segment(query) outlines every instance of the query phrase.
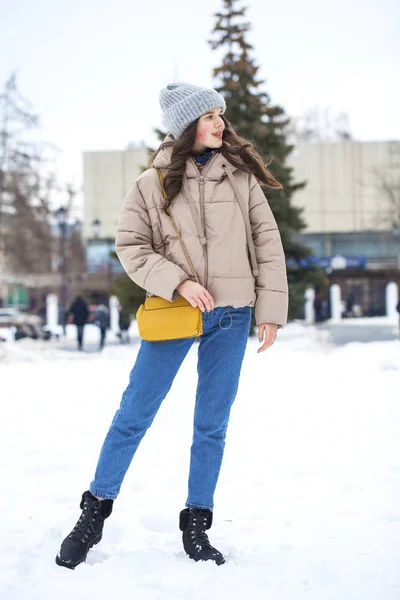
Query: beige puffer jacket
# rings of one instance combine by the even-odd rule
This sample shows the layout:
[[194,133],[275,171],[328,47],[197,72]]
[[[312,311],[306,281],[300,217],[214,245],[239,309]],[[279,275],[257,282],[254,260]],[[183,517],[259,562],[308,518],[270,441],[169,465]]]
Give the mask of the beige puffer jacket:
[[[271,210],[255,177],[237,169],[221,153],[216,153],[205,166],[200,174],[193,160],[188,159],[181,192],[172,201],[171,210],[186,246],[200,282],[213,296],[216,306],[255,306],[256,324],[266,323],[287,324],[288,292],[284,253],[278,229]],[[176,286],[188,279],[194,279],[171,220],[163,208],[164,200],[158,174],[155,168],[150,168],[141,175],[128,192],[122,207],[117,227],[116,250],[123,267],[132,280],[150,293],[171,301],[176,295]],[[171,148],[160,150],[153,164],[156,168],[165,169],[170,164]]]

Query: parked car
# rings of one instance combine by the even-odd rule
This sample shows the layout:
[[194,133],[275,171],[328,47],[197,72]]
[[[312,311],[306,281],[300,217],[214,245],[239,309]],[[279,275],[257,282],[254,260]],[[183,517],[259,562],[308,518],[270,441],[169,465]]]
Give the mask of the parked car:
[[15,308],[10,307],[8,308],[0,308],[0,327],[4,326],[8,327],[26,323],[34,325],[42,325],[42,319],[37,315],[33,315],[25,313]]
[[14,327],[15,331],[14,338],[17,340],[26,337],[34,339],[48,339],[51,337],[49,333],[43,329],[43,320],[40,316],[26,313],[14,308],[0,308],[0,329]]

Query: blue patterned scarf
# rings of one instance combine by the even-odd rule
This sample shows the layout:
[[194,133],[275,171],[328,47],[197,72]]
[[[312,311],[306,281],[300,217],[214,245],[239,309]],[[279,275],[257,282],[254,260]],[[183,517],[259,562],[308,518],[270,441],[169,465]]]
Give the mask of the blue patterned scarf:
[[211,149],[207,148],[203,153],[199,154],[195,154],[193,157],[196,164],[200,172],[204,166],[212,157],[215,154],[220,152],[220,149]]

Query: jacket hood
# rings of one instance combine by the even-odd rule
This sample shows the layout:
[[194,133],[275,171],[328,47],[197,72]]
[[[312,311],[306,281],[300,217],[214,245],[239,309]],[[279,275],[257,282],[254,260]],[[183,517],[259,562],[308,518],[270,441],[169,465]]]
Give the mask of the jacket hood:
[[[237,167],[231,164],[221,153],[217,153],[210,159],[210,163],[206,163],[205,167],[206,171],[206,177],[207,179],[216,181],[222,179],[226,174],[224,167],[226,164],[232,172],[237,170]],[[172,146],[160,149],[152,164],[152,167],[162,169],[168,168],[171,162]],[[199,171],[194,162],[191,158],[188,158],[186,165],[186,176],[189,178],[199,178]],[[167,136],[164,140],[163,143],[175,140],[171,136]]]

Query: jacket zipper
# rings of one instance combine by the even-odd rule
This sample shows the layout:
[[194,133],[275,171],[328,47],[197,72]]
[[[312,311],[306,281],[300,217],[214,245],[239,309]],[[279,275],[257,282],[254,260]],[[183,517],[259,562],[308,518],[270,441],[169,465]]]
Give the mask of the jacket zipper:
[[[201,175],[198,180],[200,197],[200,208],[201,224],[203,232],[204,238],[206,238],[205,223],[204,193],[205,183],[205,178]],[[203,245],[203,249],[205,264],[205,281],[204,286],[207,290],[208,282],[208,260],[207,243]]]
[[[205,209],[204,205],[205,203],[204,194],[205,178],[205,174],[209,169],[214,161],[219,155],[217,152],[205,166],[201,175],[198,175],[198,168],[193,158],[192,160],[193,166],[196,172],[199,187],[200,203],[200,211],[201,223],[204,239],[206,239],[205,218]],[[207,290],[208,282],[208,260],[207,243],[203,245],[203,252],[205,264],[204,286]]]

